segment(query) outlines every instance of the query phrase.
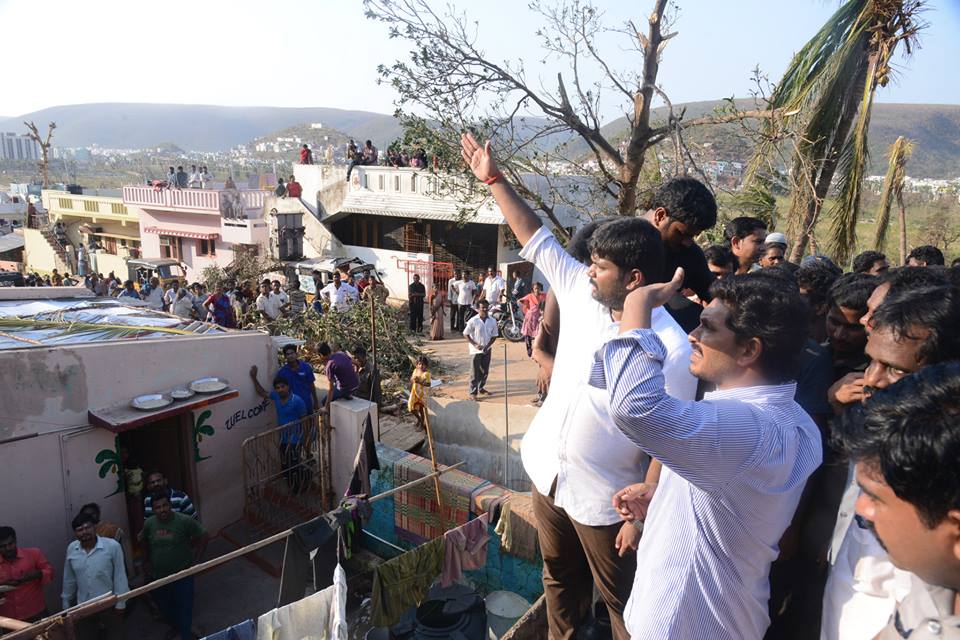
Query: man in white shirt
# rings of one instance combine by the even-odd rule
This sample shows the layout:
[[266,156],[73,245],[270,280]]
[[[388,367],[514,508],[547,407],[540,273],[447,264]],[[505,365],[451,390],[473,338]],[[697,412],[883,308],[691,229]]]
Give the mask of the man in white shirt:
[[459,303],[458,302],[458,288],[462,281],[462,271],[458,269],[455,272],[454,277],[448,281],[447,294],[447,299],[450,306],[450,331],[462,330],[458,324]]
[[[173,313],[172,308],[179,296],[180,284],[179,280],[174,280],[171,284],[170,288],[164,292],[163,299],[164,308],[169,312]],[[190,301],[192,302],[193,297],[188,290],[184,289]]]
[[[872,360],[863,374],[851,374],[837,382],[830,390],[831,403],[844,406],[844,416],[837,419],[837,424],[853,419],[870,392],[886,388],[903,378],[940,362],[960,360],[960,341],[956,337],[956,327],[960,326],[960,293],[944,279],[924,273],[926,283],[916,282],[914,274],[896,270],[875,290],[880,292],[868,302],[869,333],[865,352]],[[847,487],[840,506],[828,556],[830,572],[824,589],[820,640],[872,640],[883,628],[897,605],[910,590],[910,579],[907,573],[896,568],[871,531],[855,518],[855,504],[860,495],[851,464]]]
[[290,301],[289,296],[283,289],[279,280],[272,280],[272,293],[277,299],[279,301],[281,314],[286,315],[290,307]]
[[[95,519],[90,513],[82,512],[71,522],[76,539],[67,546],[62,593],[62,605],[65,609],[111,592],[119,596],[129,591],[122,547],[115,539],[97,536]],[[127,602],[121,601],[113,608],[93,614],[82,619],[76,627],[80,638],[100,638],[106,640],[119,640],[123,638],[123,613]]]
[[161,311],[164,309],[164,293],[157,277],[152,277],[149,282],[149,291],[147,295],[143,297],[150,309]]
[[260,293],[255,302],[257,311],[264,320],[268,322],[275,320],[281,314],[281,304],[279,298],[270,290],[270,286],[265,283],[261,283]]
[[458,329],[465,328],[466,319],[472,309],[477,288],[476,284],[472,279],[470,271],[465,271],[463,281],[459,283],[457,288],[458,292],[457,300],[458,308]]
[[208,172],[206,165],[201,168],[201,188],[204,189],[212,188],[213,175]]
[[484,280],[482,288],[485,299],[492,305],[498,304],[506,285],[501,276],[497,274],[492,266],[487,269],[487,276]]
[[[544,585],[550,638],[570,638],[583,623],[596,584],[609,612],[614,639],[628,639],[622,615],[636,569],[635,549],[641,532],[634,524],[622,522],[610,498],[623,485],[647,480],[651,458],[616,428],[604,393],[586,384],[596,349],[617,333],[623,301],[628,292],[660,277],[665,259],[662,237],[653,225],[639,218],[621,218],[601,223],[590,240],[592,263],[589,268],[569,255],[500,174],[488,148],[480,148],[470,137],[463,140],[464,156],[476,176],[488,184],[513,233],[523,245],[521,257],[535,264],[547,279],[559,302],[562,320],[550,392],[523,439],[521,449],[524,466],[534,483],[534,505],[538,526],[538,537],[544,562]],[[697,382],[687,370],[690,350],[685,334],[667,312],[661,309],[656,313],[655,330],[671,351],[665,370],[668,387],[681,398],[694,399]]]
[[346,311],[359,299],[357,290],[347,283],[342,282],[340,271],[334,271],[332,282],[326,285],[320,292],[320,296],[326,298],[331,310],[336,310],[342,312]]
[[193,189],[197,189],[201,188],[202,179],[202,175],[198,170],[196,165],[191,165],[191,171],[189,177],[188,187]]
[[472,317],[466,324],[463,333],[469,344],[469,352],[472,358],[472,372],[470,382],[470,399],[477,400],[477,394],[488,394],[485,385],[488,377],[491,358],[491,347],[500,333],[495,320],[488,315],[489,303],[485,300],[481,299],[478,304],[478,314]]

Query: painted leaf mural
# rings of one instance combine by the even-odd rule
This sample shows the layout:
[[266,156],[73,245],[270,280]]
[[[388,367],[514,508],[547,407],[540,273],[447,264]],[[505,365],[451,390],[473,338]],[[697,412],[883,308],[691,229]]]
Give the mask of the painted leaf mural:
[[211,410],[207,409],[196,416],[193,429],[195,461],[197,462],[208,459],[213,456],[201,456],[200,451],[200,442],[202,442],[204,436],[212,437],[215,433],[215,428],[206,422],[212,414]]
[[105,478],[111,473],[116,476],[116,487],[113,493],[107,495],[107,497],[121,493],[125,490],[124,483],[124,475],[122,471],[122,463],[119,452],[119,436],[114,439],[114,449],[104,449],[98,452],[95,457],[95,463],[99,465],[98,474],[100,478]]

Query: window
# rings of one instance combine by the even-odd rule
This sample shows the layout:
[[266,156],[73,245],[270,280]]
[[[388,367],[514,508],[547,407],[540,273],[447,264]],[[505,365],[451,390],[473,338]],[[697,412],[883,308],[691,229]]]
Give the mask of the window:
[[200,239],[199,244],[198,255],[209,256],[215,256],[215,244],[216,242],[214,238],[209,239]]
[[118,244],[116,238],[108,237],[100,237],[100,241],[103,247],[106,252],[113,255],[117,255],[118,251],[117,248]]
[[161,235],[159,238],[160,246],[160,251],[161,257],[168,258],[172,258],[180,260],[182,256],[181,238],[172,236],[165,236]]

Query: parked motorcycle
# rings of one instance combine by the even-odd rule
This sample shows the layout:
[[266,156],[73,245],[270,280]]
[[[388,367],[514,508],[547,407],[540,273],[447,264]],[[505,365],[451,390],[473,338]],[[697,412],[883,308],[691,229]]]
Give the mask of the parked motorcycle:
[[523,341],[522,327],[524,319],[524,314],[515,301],[509,301],[499,304],[491,305],[490,310],[490,315],[497,323],[502,337],[511,342],[519,342]]

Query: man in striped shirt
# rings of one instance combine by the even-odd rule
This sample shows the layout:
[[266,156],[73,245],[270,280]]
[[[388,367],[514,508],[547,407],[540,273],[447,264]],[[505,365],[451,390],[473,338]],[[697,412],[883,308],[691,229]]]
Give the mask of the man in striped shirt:
[[631,292],[625,302],[619,335],[598,350],[589,384],[606,391],[617,429],[664,466],[658,485],[630,485],[613,496],[614,504],[626,520],[645,520],[646,525],[637,552],[637,573],[623,617],[633,640],[672,639],[746,640],[761,639],[768,625],[769,567],[778,554],[778,543],[793,515],[808,477],[822,461],[821,439],[817,426],[794,400],[796,362],[806,338],[807,312],[798,290],[773,277],[757,274],[731,276],[712,285],[713,301],[703,310],[700,326],[691,333],[690,372],[717,387],[701,401],[686,401],[671,397],[665,392],[662,364],[667,354],[662,342],[650,328],[652,312],[671,298],[683,281],[680,268],[670,283],[648,285]]
[[154,495],[164,495],[169,496],[171,507],[174,512],[189,516],[199,521],[199,514],[189,496],[184,492],[169,488],[167,479],[160,471],[153,471],[147,475],[146,486],[147,491],[144,500],[144,519],[148,518],[153,515],[152,503]]

